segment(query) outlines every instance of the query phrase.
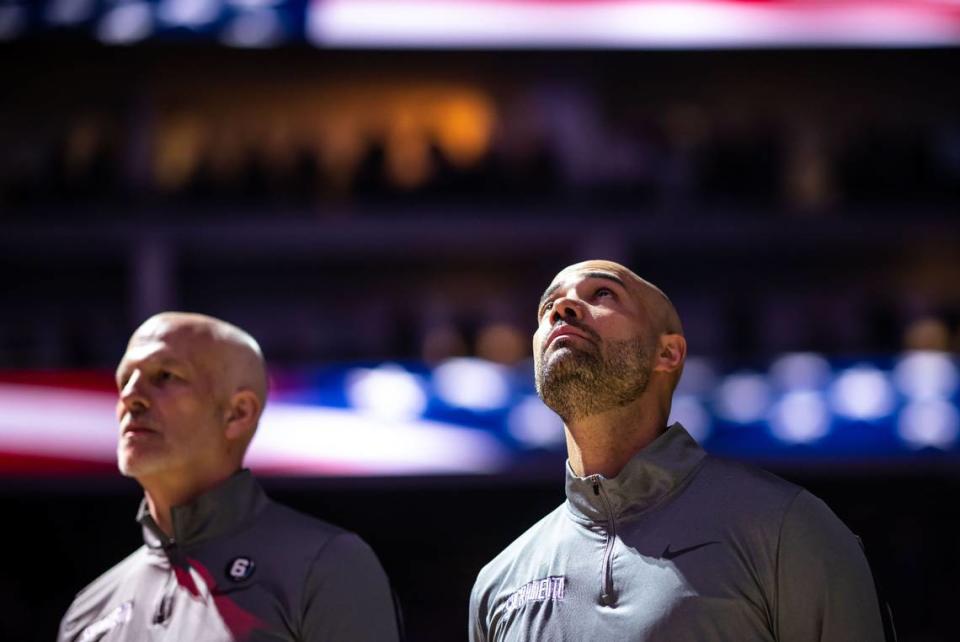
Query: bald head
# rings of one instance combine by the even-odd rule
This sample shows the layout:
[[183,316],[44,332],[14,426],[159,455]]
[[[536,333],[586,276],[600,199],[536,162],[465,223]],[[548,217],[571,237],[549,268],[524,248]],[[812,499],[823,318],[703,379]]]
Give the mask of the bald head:
[[151,497],[163,497],[172,505],[187,500],[223,481],[238,470],[256,431],[267,395],[267,374],[259,346],[248,333],[224,321],[200,314],[165,312],[147,319],[132,335],[116,373],[118,394],[117,415],[120,431],[118,443],[118,464],[122,473],[137,479]]
[[605,260],[588,260],[568,266],[559,272],[545,293],[544,298],[548,297],[553,288],[562,283],[564,279],[572,274],[590,274],[603,278],[611,278],[620,283],[646,310],[653,324],[653,329],[659,334],[676,334],[683,335],[683,328],[675,307],[665,293],[655,285],[639,276],[628,268],[616,262]]
[[147,342],[161,338],[175,338],[190,346],[191,355],[207,369],[217,382],[217,393],[228,396],[239,390],[249,390],[255,394],[262,408],[266,402],[268,383],[265,362],[259,345],[250,334],[234,325],[219,319],[202,314],[181,312],[164,312],[148,318],[131,336],[128,349],[142,342]]

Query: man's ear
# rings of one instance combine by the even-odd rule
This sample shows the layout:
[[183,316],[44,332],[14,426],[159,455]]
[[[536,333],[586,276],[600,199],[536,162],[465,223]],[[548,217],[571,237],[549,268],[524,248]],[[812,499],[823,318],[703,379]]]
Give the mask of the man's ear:
[[657,356],[656,357],[654,371],[667,372],[675,372],[681,369],[686,358],[687,346],[685,339],[681,334],[663,334],[660,338]]
[[251,437],[257,425],[261,409],[261,404],[257,396],[252,390],[243,389],[234,393],[230,399],[226,430],[227,439],[247,439]]

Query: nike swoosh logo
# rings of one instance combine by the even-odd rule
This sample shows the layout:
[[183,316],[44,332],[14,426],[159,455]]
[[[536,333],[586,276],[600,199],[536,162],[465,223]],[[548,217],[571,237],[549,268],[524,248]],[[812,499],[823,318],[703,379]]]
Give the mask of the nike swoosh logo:
[[661,556],[663,559],[670,560],[685,554],[710,545],[721,543],[718,541],[711,541],[692,546],[671,551],[669,543],[664,550]]

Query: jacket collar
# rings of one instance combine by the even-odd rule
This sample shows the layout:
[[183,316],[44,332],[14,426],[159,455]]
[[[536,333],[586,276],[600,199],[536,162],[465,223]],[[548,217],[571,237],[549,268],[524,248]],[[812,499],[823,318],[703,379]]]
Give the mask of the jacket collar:
[[266,495],[249,470],[245,469],[238,472],[219,485],[188,502],[171,508],[171,519],[174,533],[172,538],[163,533],[150,514],[145,499],[141,502],[136,520],[142,525],[144,541],[149,548],[168,548],[176,545],[184,547],[233,531],[256,516],[268,501]]
[[706,453],[679,423],[675,423],[631,459],[619,474],[609,479],[600,474],[579,477],[571,470],[568,459],[566,467],[566,487],[567,505],[575,515],[594,521],[604,521],[643,511],[658,503],[680,486],[698,468]]

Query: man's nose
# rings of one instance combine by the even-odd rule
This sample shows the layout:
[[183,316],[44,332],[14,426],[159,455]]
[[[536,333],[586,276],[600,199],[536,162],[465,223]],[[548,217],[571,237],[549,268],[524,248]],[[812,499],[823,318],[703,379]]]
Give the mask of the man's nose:
[[139,371],[135,371],[129,378],[119,393],[119,400],[129,411],[137,411],[145,409],[149,405],[149,401],[143,390],[144,380]]
[[555,300],[551,316],[551,324],[556,323],[559,319],[574,318],[578,319],[582,318],[583,314],[581,303],[577,298],[568,295],[560,297]]

